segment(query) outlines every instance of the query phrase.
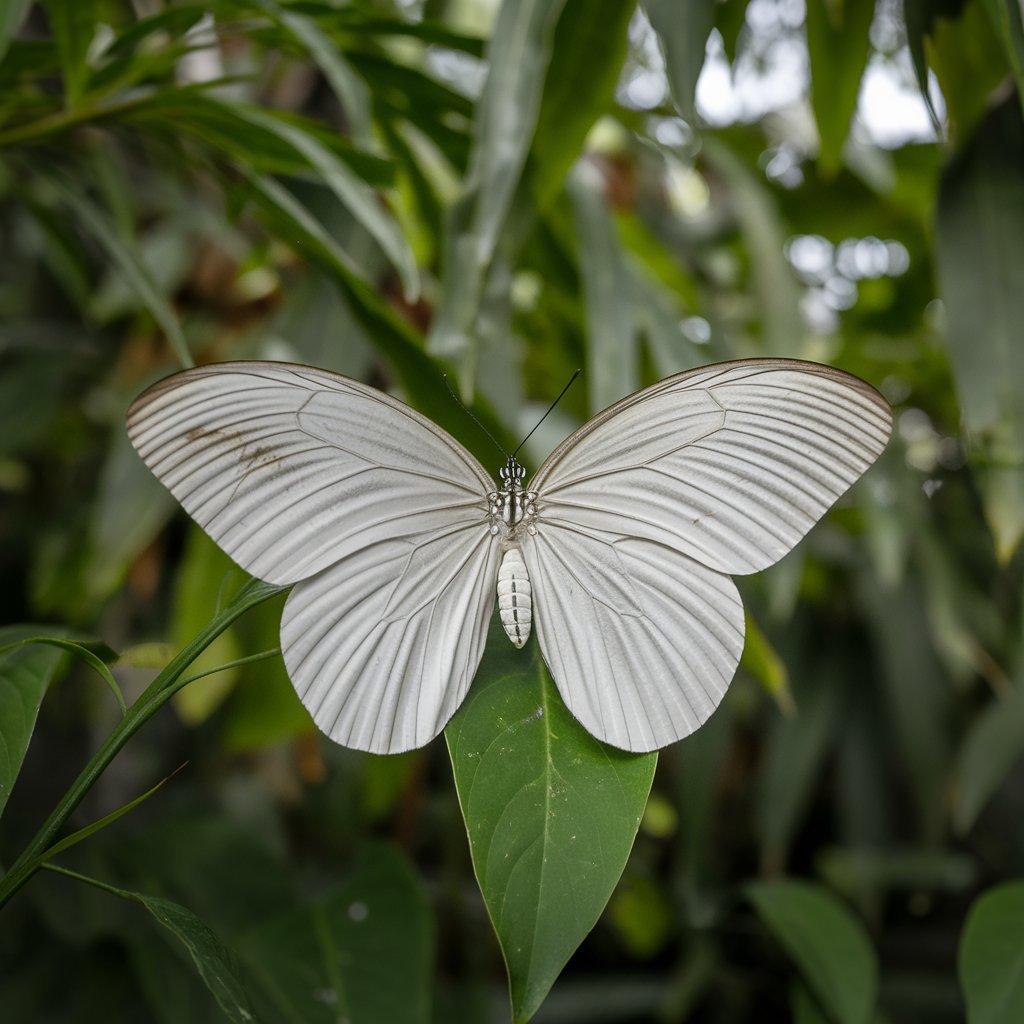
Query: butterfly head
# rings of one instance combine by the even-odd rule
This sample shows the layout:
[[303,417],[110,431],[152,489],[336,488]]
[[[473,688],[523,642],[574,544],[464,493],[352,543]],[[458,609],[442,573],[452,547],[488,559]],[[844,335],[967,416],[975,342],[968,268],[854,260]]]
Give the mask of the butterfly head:
[[499,474],[502,484],[502,491],[510,491],[517,493],[522,491],[526,470],[513,456],[509,456],[505,465],[500,468]]

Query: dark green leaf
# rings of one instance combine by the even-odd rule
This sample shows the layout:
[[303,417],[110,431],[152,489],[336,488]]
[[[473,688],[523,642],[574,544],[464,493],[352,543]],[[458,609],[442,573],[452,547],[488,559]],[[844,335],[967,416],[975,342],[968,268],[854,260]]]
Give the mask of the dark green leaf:
[[955,773],[953,825],[958,834],[963,835],[970,831],[979,816],[1017,762],[1024,756],[1024,689],[1017,687],[1001,699],[994,700],[971,722],[959,752]]
[[73,109],[77,106],[82,96],[88,71],[86,57],[97,23],[96,0],[76,0],[72,4],[62,0],[48,0],[45,4],[50,25],[55,38],[63,72],[66,97],[66,108]]
[[48,182],[58,191],[62,204],[68,207],[87,233],[93,236],[114,262],[167,337],[183,367],[191,366],[193,362],[177,316],[168,300],[155,285],[144,263],[130,241],[119,235],[107,213],[67,183],[51,177]]
[[540,657],[535,638],[523,652],[510,647],[496,616],[486,653],[468,699],[445,731],[477,878],[509,971],[514,1020],[525,1021],[536,1011],[569,957],[595,924],[622,873],[647,800],[657,755],[630,755],[603,744],[591,737],[568,713]]
[[1011,882],[994,888],[981,895],[971,907],[962,934],[958,958],[959,975],[970,1024],[999,1024],[1024,1019],[1024,882]]
[[[11,649],[0,652],[0,815],[4,809],[18,775],[33,733],[39,708],[47,689],[67,668],[67,658],[58,650],[43,645]],[[0,647],[41,634],[41,628],[27,625],[0,627]]]
[[1015,76],[1019,98],[1024,104],[1024,11],[1019,0],[983,0],[986,10],[1005,48]]
[[567,171],[580,153],[586,136],[595,122],[612,104],[619,73],[626,56],[628,41],[628,25],[637,5],[628,0],[567,0],[556,25],[552,50],[530,153],[528,172],[532,192],[538,204],[543,208],[563,184]]
[[865,0],[808,0],[806,19],[812,86],[812,103],[820,141],[819,160],[822,172],[827,177],[833,176],[841,166],[843,148],[852,116],[857,106],[861,80],[871,48],[869,32],[874,15],[874,4]]
[[696,85],[704,63],[707,40],[714,22],[716,0],[688,0],[684,4],[674,0],[644,0],[644,6],[653,27],[659,37],[664,54],[673,99],[682,116],[692,123],[696,118],[694,102]]
[[878,965],[866,931],[858,919],[828,891],[811,884],[794,881],[753,883],[744,890],[762,920],[791,957],[808,987],[833,1024],[868,1024],[874,1012],[878,985]]
[[426,897],[404,859],[390,847],[379,846],[369,850],[347,881],[316,902],[300,907],[248,933],[241,950],[275,1019],[317,1024],[335,1024],[339,1021],[398,1024],[426,1024],[429,1018],[429,990],[433,953],[432,921]]
[[253,1024],[256,1020],[234,956],[207,924],[185,907],[168,900],[114,887],[102,882],[51,864],[48,869],[68,876],[142,906],[184,946],[197,970],[228,1020],[238,1024]]

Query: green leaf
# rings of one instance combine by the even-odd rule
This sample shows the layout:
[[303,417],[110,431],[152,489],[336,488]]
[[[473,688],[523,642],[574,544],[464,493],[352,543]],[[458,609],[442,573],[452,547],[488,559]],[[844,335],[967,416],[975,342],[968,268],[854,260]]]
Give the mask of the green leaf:
[[644,0],[644,7],[652,25],[659,38],[664,53],[672,96],[676,106],[684,118],[692,123],[697,119],[694,102],[696,85],[704,64],[708,36],[714,23],[716,0],[686,0],[685,4],[674,0]]
[[40,866],[54,857],[106,828],[147,800],[166,784],[181,769],[180,767],[152,787],[124,805],[70,834],[39,855],[36,862]]
[[64,77],[66,109],[75,109],[81,99],[88,74],[87,54],[98,20],[95,0],[76,0],[72,4],[62,0],[46,0],[45,5],[49,22],[55,39]]
[[857,104],[861,80],[871,48],[869,32],[874,15],[874,4],[865,0],[808,0],[806,14],[807,39],[810,59],[812,104],[820,140],[819,165],[824,176],[831,177],[839,170],[842,160],[842,151]]
[[63,204],[68,207],[83,227],[106,251],[165,334],[169,343],[183,366],[188,367],[194,364],[176,314],[165,296],[160,293],[134,246],[118,234],[106,212],[64,181],[50,175],[47,182],[57,190]]
[[[40,705],[49,686],[67,670],[68,660],[60,651],[45,646],[30,646],[0,651],[0,814],[2,814],[19,773],[33,733]],[[39,627],[26,625],[0,627],[0,646],[17,643],[22,640],[39,635]]]
[[946,108],[945,116],[949,135],[960,147],[971,136],[991,105],[995,94],[1011,72],[1008,56],[995,28],[986,13],[982,2],[975,0],[944,9],[940,4],[935,14],[928,42],[928,57],[942,93]]
[[828,891],[809,883],[793,881],[752,883],[744,890],[763,922],[789,954],[811,992],[834,1024],[867,1024],[872,1018],[877,998],[878,964],[869,939],[862,923]]
[[32,0],[0,0],[0,61],[2,61],[12,39],[19,28]]
[[335,1024],[340,1020],[397,1024],[426,1024],[430,1015],[430,984],[433,954],[432,921],[427,897],[404,859],[393,849],[382,845],[370,848],[347,880],[320,899],[249,931],[239,950],[271,1009],[267,1018],[315,1024]]
[[797,694],[799,713],[793,716],[778,716],[771,726],[762,770],[759,777],[754,815],[763,866],[776,873],[784,868],[789,851],[813,792],[838,724],[840,712],[841,675],[836,660],[822,659],[803,664],[795,679],[807,682]]
[[784,662],[772,645],[758,623],[748,611],[745,615],[745,641],[740,663],[742,668],[751,673],[774,699],[781,710],[788,715],[796,715],[796,706],[789,688],[788,672]]
[[586,137],[595,122],[613,103],[615,90],[628,47],[628,26],[637,5],[631,0],[567,0],[556,26],[550,61],[530,153],[528,172],[531,190],[539,206],[543,208],[560,188],[570,167],[579,155]]
[[1024,378],[1024,347],[1020,343],[1020,326],[1024,321],[1024,290],[1020,286],[1018,268],[1024,265],[1024,126],[1016,97],[989,112],[964,152],[942,175],[936,221],[936,252],[940,290],[947,309],[950,356],[970,442],[970,458],[981,491],[985,512],[1001,561],[1008,561],[1024,533],[1024,404],[1020,400],[1020,383]]
[[931,30],[935,9],[938,5],[937,0],[903,0],[903,14],[909,50],[918,86],[936,132],[941,138],[942,132],[942,125],[931,98],[929,87],[928,67],[925,51],[925,38]]
[[47,636],[33,636],[14,642],[5,644],[0,639],[0,656],[10,649],[38,644],[53,647],[67,651],[90,667],[103,681],[111,691],[120,708],[122,715],[126,713],[126,704],[122,693],[115,679],[105,663],[94,651],[83,645],[67,639]]
[[616,226],[605,205],[601,177],[589,163],[582,161],[571,171],[568,188],[573,204],[578,241],[578,252],[586,314],[588,345],[588,395],[591,412],[598,412],[639,387],[636,331],[633,316],[633,298],[632,285],[625,268]]
[[[197,526],[191,524],[175,582],[171,631],[171,638],[177,650],[202,629],[216,613],[222,598],[222,591],[233,582],[237,586],[244,576],[235,563]],[[205,679],[198,685],[187,685],[175,695],[174,706],[183,721],[192,726],[205,722],[228,696],[239,675],[238,668],[228,668]],[[190,674],[202,673],[239,657],[241,653],[236,634],[236,626],[223,631],[199,656],[190,667]]]
[[276,22],[288,31],[303,45],[324,75],[338,99],[345,114],[353,140],[360,146],[368,146],[372,140],[368,89],[366,84],[351,68],[336,45],[323,33],[315,20],[297,11],[284,8],[272,0],[248,0],[249,4],[265,12]]
[[256,1020],[234,956],[207,924],[186,908],[168,900],[114,887],[103,882],[49,863],[47,869],[85,883],[144,907],[162,925],[182,943],[197,970],[228,1020],[240,1024],[251,1024]]
[[968,833],[989,801],[1024,754],[1024,688],[1015,687],[1008,696],[993,701],[973,719],[961,745],[955,769],[953,828],[959,836]]
[[468,698],[445,731],[475,872],[508,968],[514,1020],[525,1021],[537,1010],[567,960],[596,923],[625,866],[648,796],[658,756],[626,754],[592,738],[568,713],[541,658],[534,638],[522,652],[512,648],[495,616],[486,653]]
[[958,972],[965,1000],[968,1024],[1000,1024],[1024,1019],[1024,881],[1004,884],[991,889],[980,896],[970,908],[961,938],[958,957]]
[[1005,48],[1015,77],[1019,98],[1024,104],[1024,9],[1019,0],[984,0],[984,5],[993,25]]
[[88,605],[104,600],[122,583],[132,563],[153,540],[171,517],[176,506],[174,499],[146,467],[127,438],[119,416],[109,438],[107,452],[100,471],[93,506],[90,513],[89,532],[83,576],[84,600]]
[[473,147],[463,190],[448,219],[445,235],[441,303],[428,339],[428,352],[448,358],[462,357],[470,350],[470,333],[488,269],[513,202],[535,130],[552,49],[555,26],[566,0],[504,0],[491,36],[487,54],[489,73],[476,113]]
[[803,354],[805,329],[799,306],[802,292],[794,272],[784,255],[786,230],[774,199],[766,186],[733,151],[711,136],[704,136],[702,151],[711,168],[723,178],[730,192],[732,207],[749,252],[752,285],[758,305],[759,318],[763,321],[762,351],[773,356],[799,356]]
[[255,107],[236,105],[231,106],[240,119],[264,129],[286,142],[320,174],[324,183],[376,241],[398,274],[408,299],[415,299],[419,290],[418,274],[413,255],[393,218],[383,208],[376,192],[357,176],[327,147],[312,134],[286,120]]

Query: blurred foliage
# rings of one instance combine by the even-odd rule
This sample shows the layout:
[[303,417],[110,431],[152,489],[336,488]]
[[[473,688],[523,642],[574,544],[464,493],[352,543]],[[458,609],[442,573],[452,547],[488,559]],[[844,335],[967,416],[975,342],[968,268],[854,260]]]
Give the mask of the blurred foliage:
[[[44,634],[105,641],[123,654],[112,670],[130,703],[142,692],[166,642],[183,649],[224,607],[241,576],[185,519],[126,443],[123,410],[144,385],[192,361],[279,357],[317,364],[395,391],[494,464],[494,448],[442,386],[446,369],[486,426],[502,439],[521,438],[579,364],[587,372],[526,447],[533,465],[585,416],[658,376],[719,359],[776,354],[823,360],[877,383],[896,408],[897,434],[883,459],[797,550],[768,572],[740,581],[754,642],[721,709],[696,735],[663,752],[632,853],[610,906],[562,972],[537,1021],[935,1021],[1024,1019],[1020,875],[1024,875],[1024,558],[1024,241],[1024,27],[1018,0],[743,0],[628,3],[615,0],[209,0],[5,0],[0,8],[0,623],[0,641],[0,860],[9,867],[122,717],[106,683],[67,647],[11,646]],[[140,806],[61,853],[2,909],[0,1020],[503,1020],[509,1012],[501,955],[486,914],[508,891],[475,865],[443,745],[391,759],[351,753],[314,734],[275,656],[280,597],[229,624],[194,672],[232,665],[189,686],[119,753],[68,821],[72,830],[106,818],[188,762]],[[532,1010],[594,915],[564,949],[513,971]],[[606,849],[604,864],[603,904],[623,856]],[[565,912],[557,886],[535,916]],[[114,652],[86,644],[102,667]]]

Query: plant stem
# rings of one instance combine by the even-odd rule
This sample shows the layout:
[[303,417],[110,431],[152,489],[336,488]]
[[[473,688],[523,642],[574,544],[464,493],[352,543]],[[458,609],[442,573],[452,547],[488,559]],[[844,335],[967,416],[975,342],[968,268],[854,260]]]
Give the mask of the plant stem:
[[239,592],[230,605],[221,612],[200,635],[171,660],[130,708],[66,792],[32,840],[0,881],[0,908],[4,905],[40,866],[37,860],[52,844],[58,833],[106,768],[125,744],[180,687],[177,683],[183,672],[210,643],[247,610],[281,592],[284,588],[253,580],[246,584]]

